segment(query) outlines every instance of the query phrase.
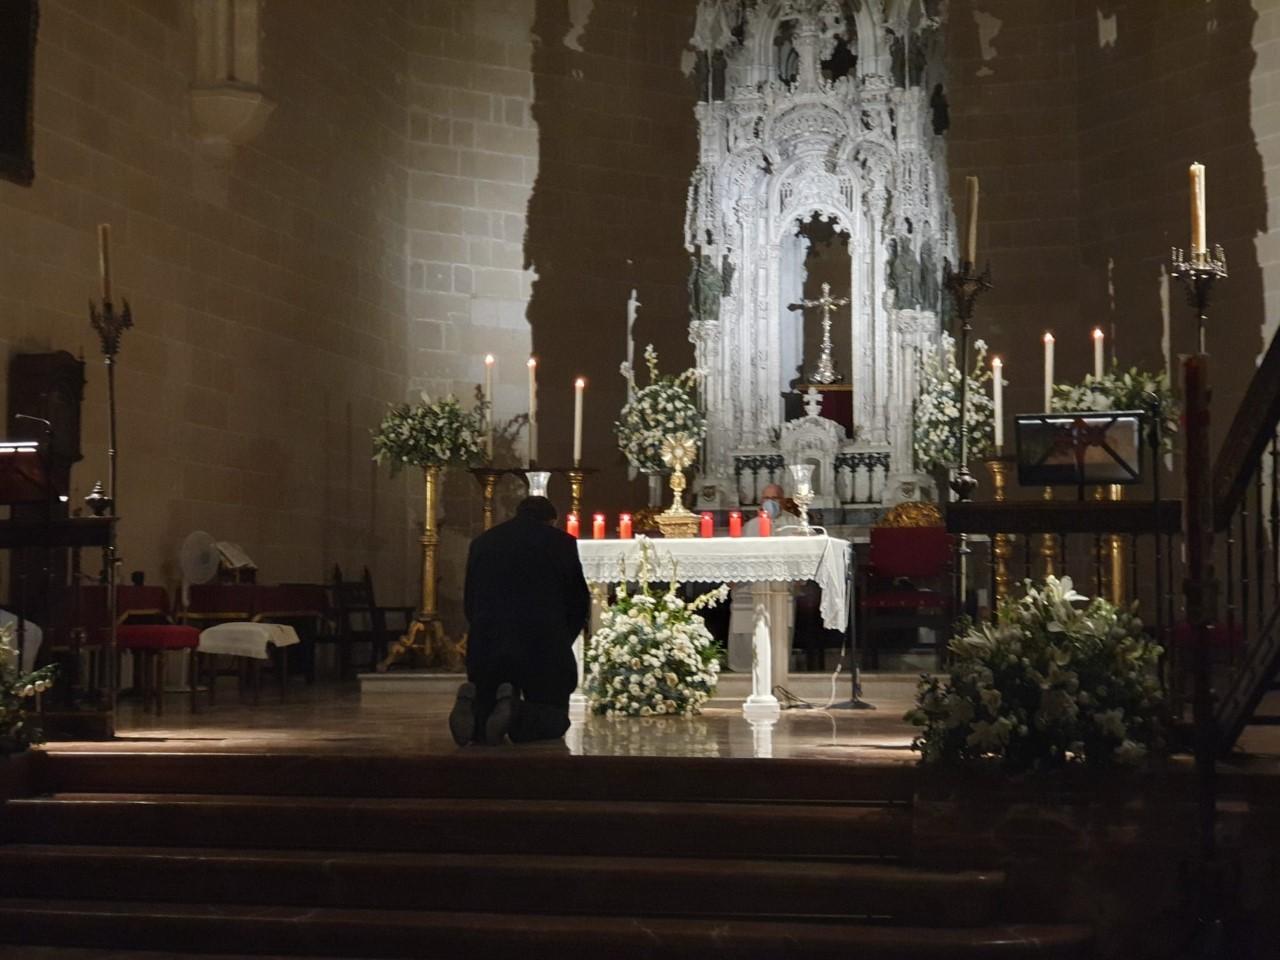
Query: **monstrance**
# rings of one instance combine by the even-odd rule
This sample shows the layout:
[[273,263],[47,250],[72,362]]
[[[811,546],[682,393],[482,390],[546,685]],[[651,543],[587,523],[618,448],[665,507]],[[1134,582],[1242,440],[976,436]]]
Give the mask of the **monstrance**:
[[683,495],[687,482],[683,471],[694,463],[697,453],[697,441],[686,434],[679,433],[664,439],[661,444],[660,453],[662,460],[673,471],[669,482],[673,495],[673,503],[667,510],[655,517],[655,521],[665,538],[692,538],[697,535],[700,518],[685,508],[683,501]]

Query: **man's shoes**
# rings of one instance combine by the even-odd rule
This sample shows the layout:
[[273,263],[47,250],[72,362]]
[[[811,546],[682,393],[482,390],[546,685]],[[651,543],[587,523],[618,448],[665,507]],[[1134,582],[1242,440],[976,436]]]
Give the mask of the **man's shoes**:
[[503,683],[497,689],[495,703],[484,725],[484,742],[488,745],[495,746],[503,743],[511,726],[518,704],[517,695],[511,683]]
[[476,686],[470,682],[464,682],[458,689],[454,705],[449,716],[449,728],[455,742],[460,746],[465,746],[473,740],[476,731],[475,710]]

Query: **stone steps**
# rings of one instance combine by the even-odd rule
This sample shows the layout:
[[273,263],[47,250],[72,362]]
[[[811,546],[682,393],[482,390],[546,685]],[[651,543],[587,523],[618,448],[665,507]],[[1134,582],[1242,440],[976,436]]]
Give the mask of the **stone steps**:
[[900,767],[805,761],[573,757],[535,752],[463,751],[447,757],[69,752],[35,755],[0,816],[0,944],[314,957],[562,958],[565,951],[596,951],[615,960],[664,957],[761,958],[1089,957],[1091,932],[1077,925],[1016,925],[1006,906],[1017,899],[1000,870],[928,869],[913,864],[913,771]]
[[607,851],[616,856],[848,858],[903,857],[910,845],[910,814],[908,809],[808,805],[792,807],[750,803],[687,803],[464,799],[372,799],[214,796],[163,794],[60,794],[10,801],[5,811],[4,836],[10,841],[133,846],[209,846],[239,848],[351,850],[456,853],[516,853],[524,855],[589,854]]
[[[998,872],[918,870],[890,864],[603,856],[521,856],[505,854],[421,854],[356,852],[17,845],[0,848],[0,896],[45,897],[52,900],[121,899],[133,901],[499,913],[623,915],[632,916],[842,919],[859,918],[904,924],[971,926],[992,923],[997,918],[1005,878]],[[118,886],[103,887],[103,877],[128,878]]]
[[850,924],[778,922],[716,918],[699,920],[621,916],[560,916],[294,907],[246,907],[0,898],[0,933],[25,943],[114,948],[145,946],[151,949],[191,950],[193,943],[210,952],[370,958],[486,958],[507,955],[527,960],[563,960],[564,955],[598,953],[614,960],[651,960],[665,958],[756,960],[847,960],[851,955],[867,960],[1047,958],[1070,960],[1086,957],[1092,941],[1088,929],[1075,926],[1002,926],[936,929]]

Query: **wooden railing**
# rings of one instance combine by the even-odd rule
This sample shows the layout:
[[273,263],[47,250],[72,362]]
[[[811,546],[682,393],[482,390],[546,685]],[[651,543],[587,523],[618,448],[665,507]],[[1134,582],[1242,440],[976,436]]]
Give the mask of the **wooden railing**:
[[[1277,442],[1277,429],[1280,425],[1280,339],[1273,338],[1261,365],[1257,368],[1232,422],[1212,472],[1212,532],[1216,534],[1207,585],[1213,630],[1221,639],[1216,646],[1227,651],[1226,664],[1219,664],[1214,678],[1217,696],[1214,712],[1220,751],[1230,750],[1248,724],[1269,720],[1254,715],[1280,669],[1280,446]],[[1208,432],[1208,424],[1188,425],[1189,442],[1200,431]]]

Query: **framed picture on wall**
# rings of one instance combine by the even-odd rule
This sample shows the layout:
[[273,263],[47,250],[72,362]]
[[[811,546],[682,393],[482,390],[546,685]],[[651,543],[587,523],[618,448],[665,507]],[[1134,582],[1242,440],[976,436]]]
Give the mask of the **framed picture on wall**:
[[28,186],[34,180],[33,149],[34,64],[38,19],[38,0],[0,0],[0,177]]

